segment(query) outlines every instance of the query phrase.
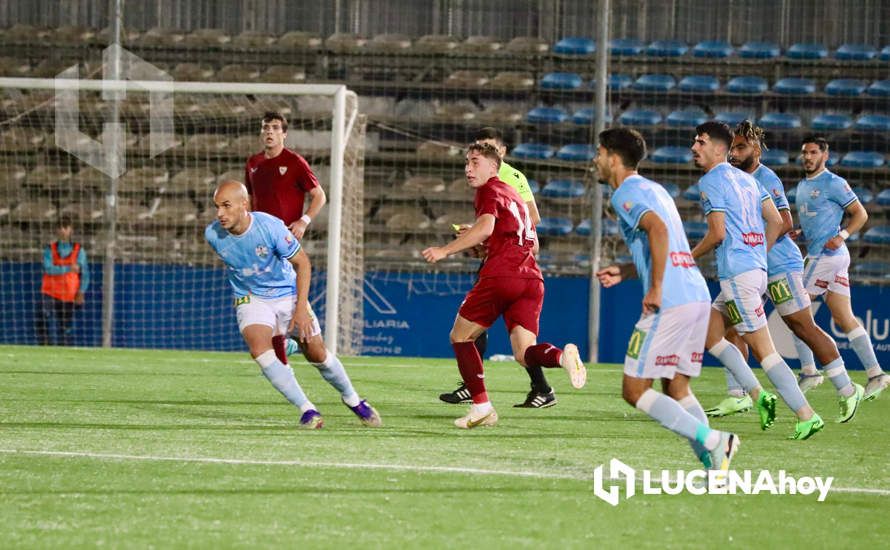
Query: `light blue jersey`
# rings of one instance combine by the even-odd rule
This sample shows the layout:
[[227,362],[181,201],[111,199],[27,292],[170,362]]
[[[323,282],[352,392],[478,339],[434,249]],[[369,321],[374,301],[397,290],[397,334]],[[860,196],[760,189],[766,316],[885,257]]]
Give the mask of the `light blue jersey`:
[[277,298],[296,294],[296,274],[288,259],[294,256],[302,247],[280,219],[262,212],[250,212],[251,221],[247,230],[240,235],[232,234],[222,227],[218,220],[208,225],[205,231],[205,238],[228,267],[228,278],[236,298],[251,295],[269,298]]
[[716,248],[718,276],[721,280],[730,278],[745,272],[758,269],[767,270],[766,242],[761,202],[769,198],[752,176],[724,162],[714,167],[703,176],[698,183],[701,195],[701,203],[705,217],[712,212],[723,212],[725,216],[725,237],[722,243]]
[[645,212],[652,212],[658,215],[667,227],[668,235],[668,255],[662,285],[662,308],[665,309],[693,302],[709,302],[710,296],[706,283],[692,257],[689,245],[676,206],[664,187],[639,175],[626,178],[618,189],[612,194],[611,201],[614,210],[618,215],[622,235],[631,253],[639,276],[643,284],[644,293],[648,292],[651,281],[651,257],[648,235],[638,225]]
[[806,178],[798,184],[796,201],[801,228],[808,243],[808,255],[814,257],[822,255],[829,256],[848,253],[845,243],[834,250],[824,248],[827,241],[838,234],[845,209],[859,199],[844,179],[824,169],[820,174],[813,178]]
[[[769,251],[767,256],[768,270],[768,276],[773,276],[791,272],[803,272],[803,258],[797,244],[786,235],[782,235]],[[769,195],[778,210],[790,210],[790,206],[784,191],[783,184],[777,175],[769,168],[762,164],[752,174],[763,191]]]

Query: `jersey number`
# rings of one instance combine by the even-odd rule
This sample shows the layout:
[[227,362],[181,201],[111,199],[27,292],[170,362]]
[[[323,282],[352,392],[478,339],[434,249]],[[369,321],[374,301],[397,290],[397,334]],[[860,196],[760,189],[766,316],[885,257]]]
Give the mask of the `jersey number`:
[[514,202],[510,202],[508,209],[516,220],[518,227],[516,231],[520,246],[524,245],[525,240],[532,241],[536,239],[536,234],[534,226],[530,223],[529,218],[530,218],[527,205],[523,203],[521,206],[522,210],[520,213],[519,206]]

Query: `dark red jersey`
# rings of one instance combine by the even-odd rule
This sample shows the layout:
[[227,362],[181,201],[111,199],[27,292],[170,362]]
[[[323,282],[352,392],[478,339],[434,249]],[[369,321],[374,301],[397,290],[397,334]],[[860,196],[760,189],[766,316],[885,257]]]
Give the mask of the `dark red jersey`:
[[251,196],[253,210],[267,213],[279,217],[287,226],[298,220],[303,214],[305,194],[318,186],[318,181],[306,160],[298,154],[286,148],[275,158],[268,158],[261,152],[249,158],[245,168],[245,184]]
[[474,203],[477,220],[481,215],[490,214],[495,217],[494,231],[484,244],[487,251],[485,262],[479,274],[480,278],[500,277],[534,278],[544,280],[533,255],[533,251],[537,238],[534,226],[531,222],[525,202],[521,199],[516,190],[494,176],[476,190]]

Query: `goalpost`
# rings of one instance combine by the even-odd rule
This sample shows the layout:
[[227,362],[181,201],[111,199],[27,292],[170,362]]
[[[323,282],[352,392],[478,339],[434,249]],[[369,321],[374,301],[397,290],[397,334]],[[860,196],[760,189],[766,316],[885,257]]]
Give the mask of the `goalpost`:
[[223,179],[243,181],[246,158],[262,150],[259,132],[263,112],[280,111],[289,119],[287,145],[305,157],[327,193],[329,201],[302,240],[313,265],[312,305],[323,326],[327,348],[342,355],[358,355],[362,342],[364,117],[358,113],[357,96],[343,85],[179,82],[144,78],[143,60],[124,57],[126,80],[80,80],[74,67],[54,79],[0,78],[0,191],[6,199],[0,207],[0,284],[7,307],[0,342],[33,343],[37,338],[35,327],[42,321],[40,282],[43,247],[54,238],[54,224],[63,214],[74,219],[76,239],[88,254],[92,281],[84,306],[75,312],[73,344],[208,349],[241,349],[223,267],[203,240],[203,230],[216,216],[211,200],[214,186]]

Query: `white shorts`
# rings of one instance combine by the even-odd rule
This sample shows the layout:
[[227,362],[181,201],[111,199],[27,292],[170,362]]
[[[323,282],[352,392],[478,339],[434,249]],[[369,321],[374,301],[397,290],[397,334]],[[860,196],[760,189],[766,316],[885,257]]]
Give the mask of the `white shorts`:
[[802,272],[785,272],[787,273],[775,275],[768,278],[767,293],[779,315],[784,317],[810,307],[811,303],[809,295],[802,282]]
[[767,319],[764,310],[762,297],[767,290],[767,275],[765,271],[758,269],[742,273],[728,279],[720,279],[721,292],[714,301],[712,307],[722,313],[729,321],[731,325],[739,334],[752,333],[767,325]]
[[803,275],[803,284],[808,293],[813,296],[820,296],[828,291],[850,297],[849,277],[848,270],[850,262],[850,257],[848,252],[831,256],[806,257]]
[[636,324],[629,343],[625,359],[624,374],[632,377],[646,379],[672,378],[678,373],[691,377],[700,376],[709,316],[709,302],[694,302],[662,310],[655,314],[643,315]]
[[[296,297],[292,295],[279,298],[263,298],[252,295],[235,299],[236,313],[239,329],[242,333],[247,326],[257,324],[268,326],[273,329],[273,335],[286,335],[294,310]],[[313,321],[312,337],[321,333],[321,327],[310,305],[309,311]]]

